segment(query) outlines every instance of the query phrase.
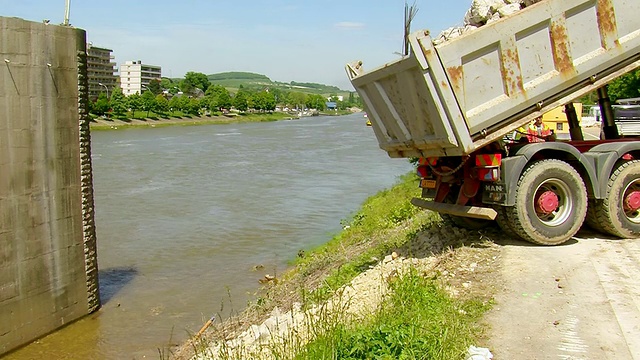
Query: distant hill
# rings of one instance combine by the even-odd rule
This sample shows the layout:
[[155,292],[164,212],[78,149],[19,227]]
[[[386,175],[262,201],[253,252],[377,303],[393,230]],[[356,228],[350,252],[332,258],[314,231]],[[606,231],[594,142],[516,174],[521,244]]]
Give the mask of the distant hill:
[[273,84],[272,80],[265,75],[247,72],[224,72],[222,73],[210,74],[206,76],[212,84],[220,85],[232,89],[237,89],[241,85],[247,88],[270,86]]
[[349,92],[346,90],[342,90],[335,86],[313,83],[301,83],[293,81],[289,83],[279,82],[275,82],[265,75],[247,72],[225,72],[207,75],[207,77],[211,83],[223,86],[233,91],[238,89],[241,85],[245,88],[251,89],[258,88],[277,88],[288,91],[297,91],[307,93],[327,95],[334,94],[343,94]]

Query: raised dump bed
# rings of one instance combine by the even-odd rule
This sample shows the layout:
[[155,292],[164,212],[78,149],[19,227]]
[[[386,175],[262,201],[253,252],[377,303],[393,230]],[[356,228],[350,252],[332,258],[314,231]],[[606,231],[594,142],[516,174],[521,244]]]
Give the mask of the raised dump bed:
[[361,62],[347,64],[347,71],[353,85],[360,95],[380,145],[391,157],[436,156],[457,156],[466,155],[506,135],[542,113],[569,102],[605,84],[618,76],[640,66],[640,0],[543,0],[516,13],[444,43],[434,46],[428,31],[418,31],[409,36],[411,51],[409,55],[370,71],[364,71]]

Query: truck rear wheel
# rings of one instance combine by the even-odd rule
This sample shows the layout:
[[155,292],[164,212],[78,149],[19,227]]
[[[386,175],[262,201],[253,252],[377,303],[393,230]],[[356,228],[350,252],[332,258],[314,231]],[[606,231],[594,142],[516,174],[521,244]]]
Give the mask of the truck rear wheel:
[[589,199],[588,204],[587,215],[585,219],[585,223],[592,229],[599,232],[607,232],[603,228],[601,223],[599,222],[597,214],[597,210],[599,206],[597,202],[602,202],[602,200],[594,199]]
[[516,201],[515,206],[506,208],[507,214],[511,227],[517,235],[530,242],[542,245],[559,245],[571,238],[580,228],[585,218],[587,209],[587,195],[584,183],[577,171],[564,161],[553,159],[537,161],[532,164],[521,174],[516,192]]
[[602,230],[616,236],[624,238],[635,238],[640,236],[640,161],[635,160],[624,163],[614,170],[608,181],[607,192],[604,200],[596,202],[596,215],[598,222],[601,226]]
[[512,237],[517,237],[519,236],[515,233],[510,224],[507,215],[507,207],[497,205],[493,208],[497,211],[497,216],[495,220],[500,228],[507,236]]

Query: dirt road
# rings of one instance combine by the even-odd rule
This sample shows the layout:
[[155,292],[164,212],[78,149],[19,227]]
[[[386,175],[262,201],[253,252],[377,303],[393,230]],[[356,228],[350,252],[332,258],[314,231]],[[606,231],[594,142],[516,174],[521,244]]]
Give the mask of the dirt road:
[[490,328],[488,347],[494,355],[494,359],[640,359],[640,240],[621,240],[604,237],[600,234],[583,230],[575,238],[564,245],[553,247],[534,246],[524,242],[506,240],[502,243],[500,275],[502,279],[503,289],[496,295],[496,305],[487,318]]

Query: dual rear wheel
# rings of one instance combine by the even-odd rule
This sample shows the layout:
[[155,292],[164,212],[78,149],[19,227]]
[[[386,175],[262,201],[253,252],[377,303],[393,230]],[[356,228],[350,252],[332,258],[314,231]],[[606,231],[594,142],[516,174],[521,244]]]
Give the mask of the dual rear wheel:
[[530,242],[542,245],[556,245],[564,243],[574,235],[580,228],[585,218],[587,210],[587,192],[582,178],[574,168],[564,161],[552,159],[533,162],[520,176],[516,191],[516,201],[514,206],[504,208],[508,227],[518,236]]
[[[581,176],[572,166],[562,160],[548,159],[531,163],[521,175],[517,184],[515,205],[510,207],[497,207],[498,216],[496,220],[501,229],[509,236],[515,235],[535,244],[546,245],[558,245],[564,243],[576,234],[586,219],[588,224],[595,229],[623,238],[633,238],[640,237],[640,160],[627,161],[619,165],[612,173],[608,181],[607,190],[604,200],[588,200],[586,188]],[[486,226],[489,222],[476,220],[471,223],[462,223],[456,218],[454,224],[468,228],[475,228]]]
[[518,183],[515,206],[502,208],[503,213],[498,212],[498,216],[503,215],[499,225],[526,240],[540,245],[558,245],[570,239],[580,228],[585,220],[589,226],[599,231],[623,238],[640,238],[640,160],[625,161],[614,170],[609,178],[605,198],[588,200],[585,185],[577,171],[568,164],[560,160],[543,160],[531,164],[522,174]]

